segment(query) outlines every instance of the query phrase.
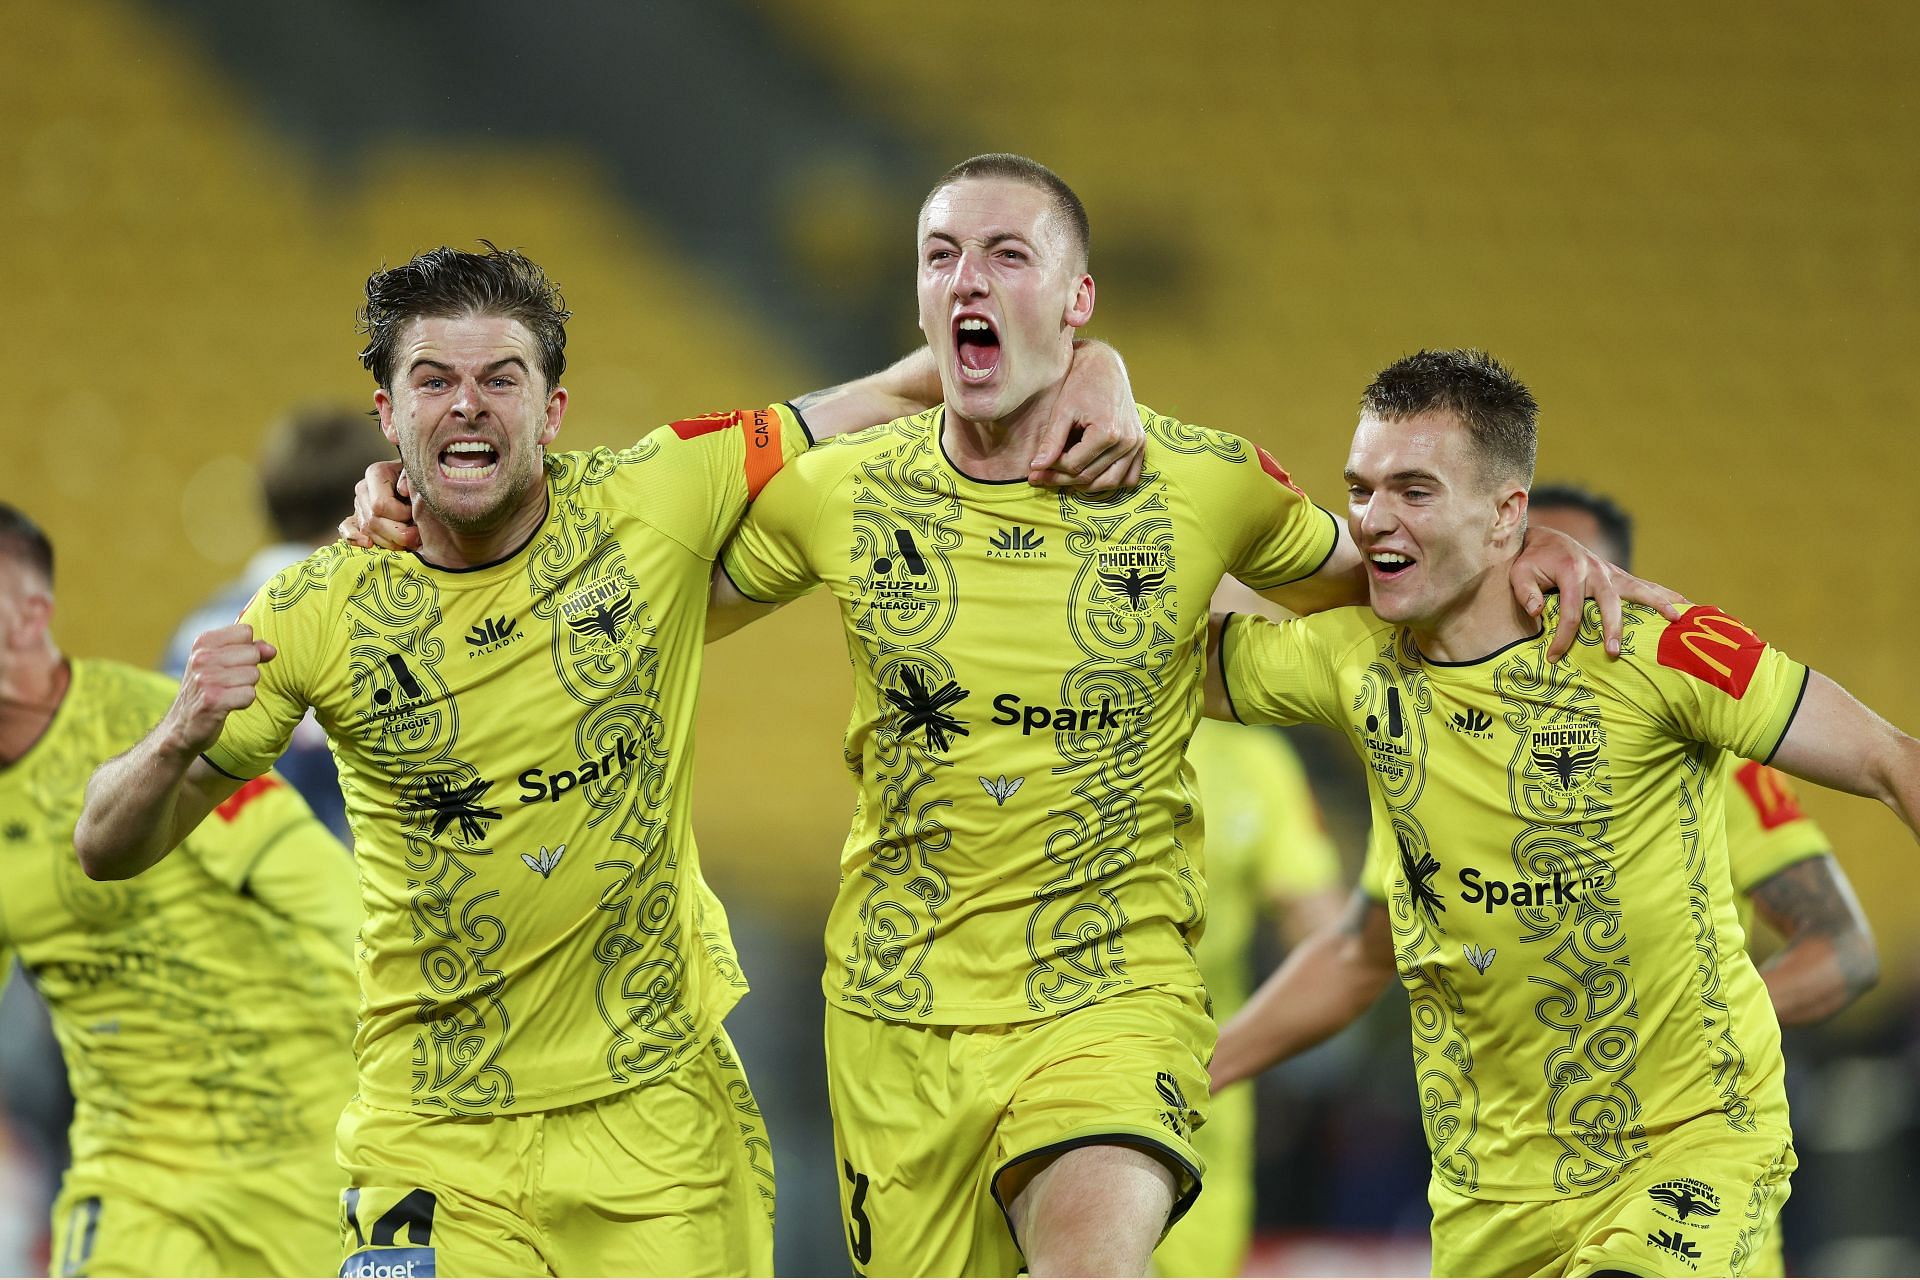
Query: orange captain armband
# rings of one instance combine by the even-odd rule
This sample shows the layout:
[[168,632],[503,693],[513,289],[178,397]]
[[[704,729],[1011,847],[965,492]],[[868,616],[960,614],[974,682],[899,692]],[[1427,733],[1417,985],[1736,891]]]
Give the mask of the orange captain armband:
[[1730,694],[1735,700],[1743,697],[1754,676],[1766,646],[1753,631],[1715,606],[1696,605],[1665,627],[1658,642],[1657,657],[1659,664],[1689,674]]
[[670,423],[670,427],[682,441],[691,440],[714,432],[737,427],[741,430],[745,455],[744,470],[749,498],[756,497],[766,484],[781,468],[784,462],[782,435],[783,422],[776,408],[766,408],[749,411],[720,411]]

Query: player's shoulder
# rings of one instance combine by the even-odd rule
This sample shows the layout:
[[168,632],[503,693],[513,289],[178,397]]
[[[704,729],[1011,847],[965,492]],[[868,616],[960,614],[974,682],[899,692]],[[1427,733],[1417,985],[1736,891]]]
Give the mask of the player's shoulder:
[[1251,462],[1257,455],[1255,446],[1245,438],[1231,432],[1188,422],[1160,412],[1144,404],[1137,404],[1136,408],[1146,437],[1150,462],[1161,466],[1187,464],[1231,464]]
[[255,602],[278,612],[330,602],[337,607],[348,598],[359,581],[382,564],[396,560],[413,561],[411,553],[359,547],[340,540],[322,546],[268,578],[255,595]]
[[1379,618],[1371,609],[1361,606],[1345,606],[1278,623],[1260,618],[1238,619],[1239,625],[1276,628],[1269,634],[1277,638],[1284,637],[1320,653],[1334,669],[1357,663],[1364,666],[1381,653],[1400,649],[1406,643],[1400,627]]
[[822,487],[837,485],[856,469],[895,457],[908,458],[937,451],[943,408],[938,405],[911,415],[826,438],[788,464],[776,482]]
[[169,676],[110,659],[89,658],[72,660],[73,690],[82,705],[91,708],[127,704],[164,708],[172,702],[178,687],[177,682]]

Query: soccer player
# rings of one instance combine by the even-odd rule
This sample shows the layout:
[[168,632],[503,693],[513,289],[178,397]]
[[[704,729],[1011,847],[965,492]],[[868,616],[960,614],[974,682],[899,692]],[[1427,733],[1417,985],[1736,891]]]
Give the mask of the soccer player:
[[334,1125],[353,1088],[351,950],[359,912],[353,861],[290,787],[269,773],[232,794],[166,865],[132,883],[104,885],[89,881],[72,855],[72,836],[86,781],[96,765],[134,742],[174,699],[173,682],[114,662],[66,658],[52,635],[54,556],[46,536],[24,513],[0,503],[0,900],[0,980],[13,952],[48,1006],[75,1098],[69,1167],[54,1209],[51,1263],[56,1275],[301,1275],[330,1265],[336,1254]]
[[715,584],[716,635],[824,583],[838,600],[854,669],[855,707],[844,750],[861,792],[828,929],[826,1048],[850,1251],[859,1270],[874,1274],[1143,1274],[1156,1240],[1197,1194],[1202,1168],[1191,1138],[1204,1116],[1213,1023],[1190,947],[1206,914],[1193,779],[1182,758],[1200,710],[1207,598],[1228,572],[1299,612],[1362,597],[1358,555],[1336,521],[1306,500],[1276,463],[1243,439],[1140,410],[1148,442],[1141,482],[1109,496],[1032,490],[1024,481],[1046,405],[1095,306],[1085,209],[1057,175],[1023,156],[988,155],[956,165],[931,190],[918,220],[920,324],[938,363],[945,405],[830,442],[771,482],[726,551]]
[[[195,608],[177,627],[162,658],[161,669],[178,678],[184,671],[194,641],[202,633],[233,621],[272,575],[332,541],[342,497],[369,465],[392,455],[377,432],[370,431],[363,411],[340,405],[314,405],[294,411],[267,431],[258,465],[259,494],[275,540],[256,551],[238,575]],[[323,733],[310,715],[295,729],[288,750],[276,763],[276,770],[299,791],[320,818],[341,838],[349,836],[336,770]]]
[[[1186,757],[1195,770],[1206,829],[1203,852],[1207,902],[1206,926],[1195,955],[1217,1021],[1224,1021],[1246,1003],[1250,952],[1258,922],[1270,914],[1289,948],[1340,914],[1342,874],[1338,854],[1325,830],[1299,758],[1285,738],[1270,730],[1202,720],[1189,745]],[[1214,1094],[1207,1123],[1195,1134],[1195,1146],[1206,1165],[1206,1191],[1153,1252],[1153,1272],[1165,1276],[1236,1276],[1242,1272],[1254,1231],[1255,1101],[1251,1087]]]
[[1344,731],[1369,767],[1375,831],[1364,882],[1342,929],[1299,948],[1224,1032],[1212,1070],[1217,1086],[1239,1079],[1351,1022],[1396,971],[1411,997],[1415,1068],[1432,1159],[1434,1275],[1746,1274],[1771,1233],[1794,1166],[1776,1018],[1744,946],[1728,878],[1724,756],[1729,753],[1888,802],[1911,827],[1920,811],[1920,745],[1713,606],[1693,606],[1674,622],[1631,608],[1618,662],[1597,659],[1598,630],[1585,622],[1569,662],[1550,664],[1540,627],[1498,589],[1526,524],[1537,406],[1523,384],[1482,352],[1422,352],[1387,367],[1367,389],[1348,464],[1349,524],[1365,558],[1373,613],[1343,609],[1287,625],[1231,616],[1215,627],[1220,660],[1208,682],[1209,713],[1254,722],[1316,721]]
[[[690,739],[712,559],[754,494],[809,442],[806,425],[789,405],[680,421],[619,452],[547,453],[566,413],[564,304],[537,264],[490,246],[485,254],[438,249],[369,278],[363,322],[381,432],[398,448],[414,506],[418,555],[332,544],[276,575],[237,622],[197,639],[178,697],[146,739],[95,774],[75,844],[90,876],[116,880],[144,871],[267,767],[309,706],[334,742],[365,889],[358,1093],[339,1124],[344,1171],[342,1274],[765,1274],[771,1269],[772,1176],[764,1125],[720,1021],[745,990],[720,905],[701,877],[689,821]],[[820,420],[891,386],[880,376],[813,398]],[[1108,455],[1097,424],[1076,447],[1097,461]]]

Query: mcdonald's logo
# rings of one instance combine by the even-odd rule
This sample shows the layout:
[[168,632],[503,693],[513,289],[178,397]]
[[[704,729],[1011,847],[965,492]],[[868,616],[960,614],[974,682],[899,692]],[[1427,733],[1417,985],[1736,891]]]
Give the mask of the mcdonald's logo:
[[1796,794],[1785,776],[1776,770],[1757,762],[1747,761],[1735,773],[1736,780],[1754,807],[1763,831],[1770,831],[1805,817]]
[[1743,696],[1751,682],[1766,646],[1750,629],[1714,606],[1700,605],[1689,609],[1680,619],[1667,625],[1658,643],[1658,663],[1686,673],[1720,689],[1737,699]]

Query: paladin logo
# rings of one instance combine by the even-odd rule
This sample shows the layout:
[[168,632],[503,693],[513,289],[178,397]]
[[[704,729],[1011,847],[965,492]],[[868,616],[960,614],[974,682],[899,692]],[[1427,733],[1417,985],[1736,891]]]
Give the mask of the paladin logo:
[[1475,708],[1471,708],[1466,711],[1452,713],[1449,717],[1449,722],[1455,730],[1466,736],[1481,740],[1491,739],[1492,717],[1482,710]]
[[1479,949],[1474,944],[1468,943],[1464,945],[1464,956],[1478,973],[1484,976],[1497,955],[1497,948]]
[[1191,1111],[1176,1077],[1170,1072],[1156,1072],[1155,1085],[1156,1092],[1169,1109],[1159,1113],[1160,1122],[1171,1132],[1184,1139],[1190,1139],[1192,1132]]
[[1163,588],[1173,568],[1171,552],[1164,548],[1147,546],[1117,548],[1098,551],[1096,560],[1100,584],[1108,591],[1118,597],[1123,607],[1131,612],[1143,612],[1156,594]]
[[550,852],[544,845],[540,847],[538,855],[523,852],[520,856],[526,865],[541,876],[543,880],[549,877],[566,851],[566,844],[560,844]]
[[597,648],[619,643],[625,625],[634,610],[632,593],[636,586],[630,577],[622,573],[597,580],[561,601],[559,610],[570,628],[585,641]]
[[1017,524],[1000,531],[990,539],[990,547],[986,554],[988,559],[1023,560],[1046,558],[1046,552],[1042,549],[1045,539],[1031,529],[1024,529]]
[[1009,780],[1003,773],[996,780],[980,776],[979,780],[986,792],[995,799],[997,806],[1004,806],[1006,800],[1019,790],[1024,782],[1024,777]]
[[925,743],[930,750],[943,753],[951,746],[955,735],[970,736],[964,721],[951,714],[948,709],[966,698],[970,692],[949,679],[936,688],[932,686],[929,670],[916,664],[908,663],[899,667],[899,686],[883,690],[884,696],[899,714],[897,730],[902,737],[909,737],[916,731],[922,732]]
[[1431,924],[1438,928],[1437,915],[1447,909],[1439,893],[1431,884],[1441,866],[1431,852],[1422,852],[1417,856],[1404,833],[1395,832],[1399,845],[1401,869],[1415,909],[1425,914]]
[[1562,792],[1570,792],[1590,781],[1605,744],[1604,734],[1598,725],[1575,721],[1531,731],[1530,757],[1533,768],[1543,774],[1550,785]]
[[1689,1218],[1704,1219],[1716,1216],[1721,1212],[1719,1198],[1711,1188],[1700,1181],[1688,1178],[1680,1178],[1653,1185],[1647,1193],[1654,1203],[1656,1212],[1672,1221],[1684,1224]]
[[485,835],[487,822],[501,818],[500,811],[481,805],[490,784],[484,777],[462,782],[455,774],[426,775],[415,794],[400,802],[403,811],[419,814],[431,814],[430,835],[439,838],[454,824],[458,822],[460,839],[475,843]]
[[504,615],[497,618],[487,617],[466,632],[470,658],[475,658],[498,651],[521,637],[517,619]]
[[1666,1252],[1687,1263],[1691,1269],[1697,1270],[1697,1260],[1702,1256],[1695,1242],[1684,1238],[1678,1231],[1661,1230],[1647,1235],[1647,1243]]

